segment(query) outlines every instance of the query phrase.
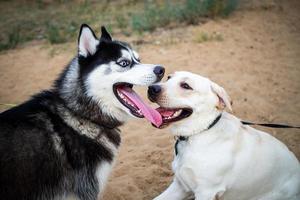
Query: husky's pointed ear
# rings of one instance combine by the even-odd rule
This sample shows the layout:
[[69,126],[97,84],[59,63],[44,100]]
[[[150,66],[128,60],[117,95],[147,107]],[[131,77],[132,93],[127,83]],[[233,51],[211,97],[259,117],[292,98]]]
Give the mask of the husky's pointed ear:
[[93,55],[96,51],[97,46],[99,43],[99,42],[96,37],[95,34],[91,28],[86,24],[82,24],[81,27],[78,39],[78,51],[79,55],[86,57],[89,55]]
[[217,84],[213,82],[211,82],[211,87],[212,91],[216,94],[219,100],[218,104],[216,105],[217,109],[223,110],[227,107],[230,112],[232,112],[232,104],[231,100],[229,96],[225,90],[225,89],[220,86]]
[[112,41],[112,37],[111,36],[108,32],[104,26],[101,26],[101,34],[100,41],[103,40],[108,41]]

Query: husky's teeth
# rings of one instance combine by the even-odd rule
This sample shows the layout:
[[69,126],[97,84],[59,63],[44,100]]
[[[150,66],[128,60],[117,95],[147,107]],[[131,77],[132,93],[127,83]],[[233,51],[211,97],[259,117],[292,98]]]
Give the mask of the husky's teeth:
[[131,101],[127,99],[127,97],[121,93],[122,92],[117,91],[118,94],[121,99],[127,104],[134,108],[136,108],[136,105],[131,102]]

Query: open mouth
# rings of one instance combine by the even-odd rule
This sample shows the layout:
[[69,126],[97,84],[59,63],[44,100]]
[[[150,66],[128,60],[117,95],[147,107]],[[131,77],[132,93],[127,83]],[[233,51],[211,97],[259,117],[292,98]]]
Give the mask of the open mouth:
[[132,89],[133,85],[129,83],[117,83],[113,85],[113,90],[115,95],[122,105],[126,107],[131,113],[133,115],[139,118],[143,118],[144,117],[153,124],[157,127],[161,126],[162,122],[162,117],[160,113],[156,110],[152,108],[144,102],[140,96]]
[[156,109],[160,114],[162,118],[162,122],[161,126],[158,127],[161,128],[162,128],[170,124],[171,123],[179,121],[188,117],[193,113],[192,109],[188,108],[166,108],[160,107]]

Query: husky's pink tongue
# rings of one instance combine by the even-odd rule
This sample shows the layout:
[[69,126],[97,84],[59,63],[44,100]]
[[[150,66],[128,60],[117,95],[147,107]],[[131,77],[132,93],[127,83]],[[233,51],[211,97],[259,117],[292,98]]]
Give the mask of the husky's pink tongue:
[[127,88],[123,87],[125,88],[118,88],[119,91],[124,94],[128,98],[139,108],[146,119],[151,122],[157,127],[159,127],[162,123],[162,118],[159,112],[149,106],[143,102],[143,100],[139,97],[137,93],[135,93],[131,88]]

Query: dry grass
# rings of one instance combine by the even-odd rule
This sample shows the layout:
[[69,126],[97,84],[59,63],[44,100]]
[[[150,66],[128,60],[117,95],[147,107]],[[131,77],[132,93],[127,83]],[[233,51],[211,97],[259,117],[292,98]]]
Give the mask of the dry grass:
[[225,16],[235,9],[238,0],[178,0],[174,1],[162,0],[149,1],[151,0],[140,1],[136,0],[103,1],[97,0],[34,0],[14,0],[10,1],[0,1],[0,18],[1,16],[0,26],[4,27],[0,33],[0,50],[12,49],[23,43],[33,40],[45,40],[51,44],[63,43],[68,41],[72,41],[76,38],[79,28],[82,23],[86,23],[94,27],[99,27],[99,24],[106,25],[110,32],[122,32],[123,35],[140,34],[145,31],[152,31],[159,27],[164,27],[170,24],[174,25],[183,23],[190,24],[197,24],[201,18],[206,17]]

